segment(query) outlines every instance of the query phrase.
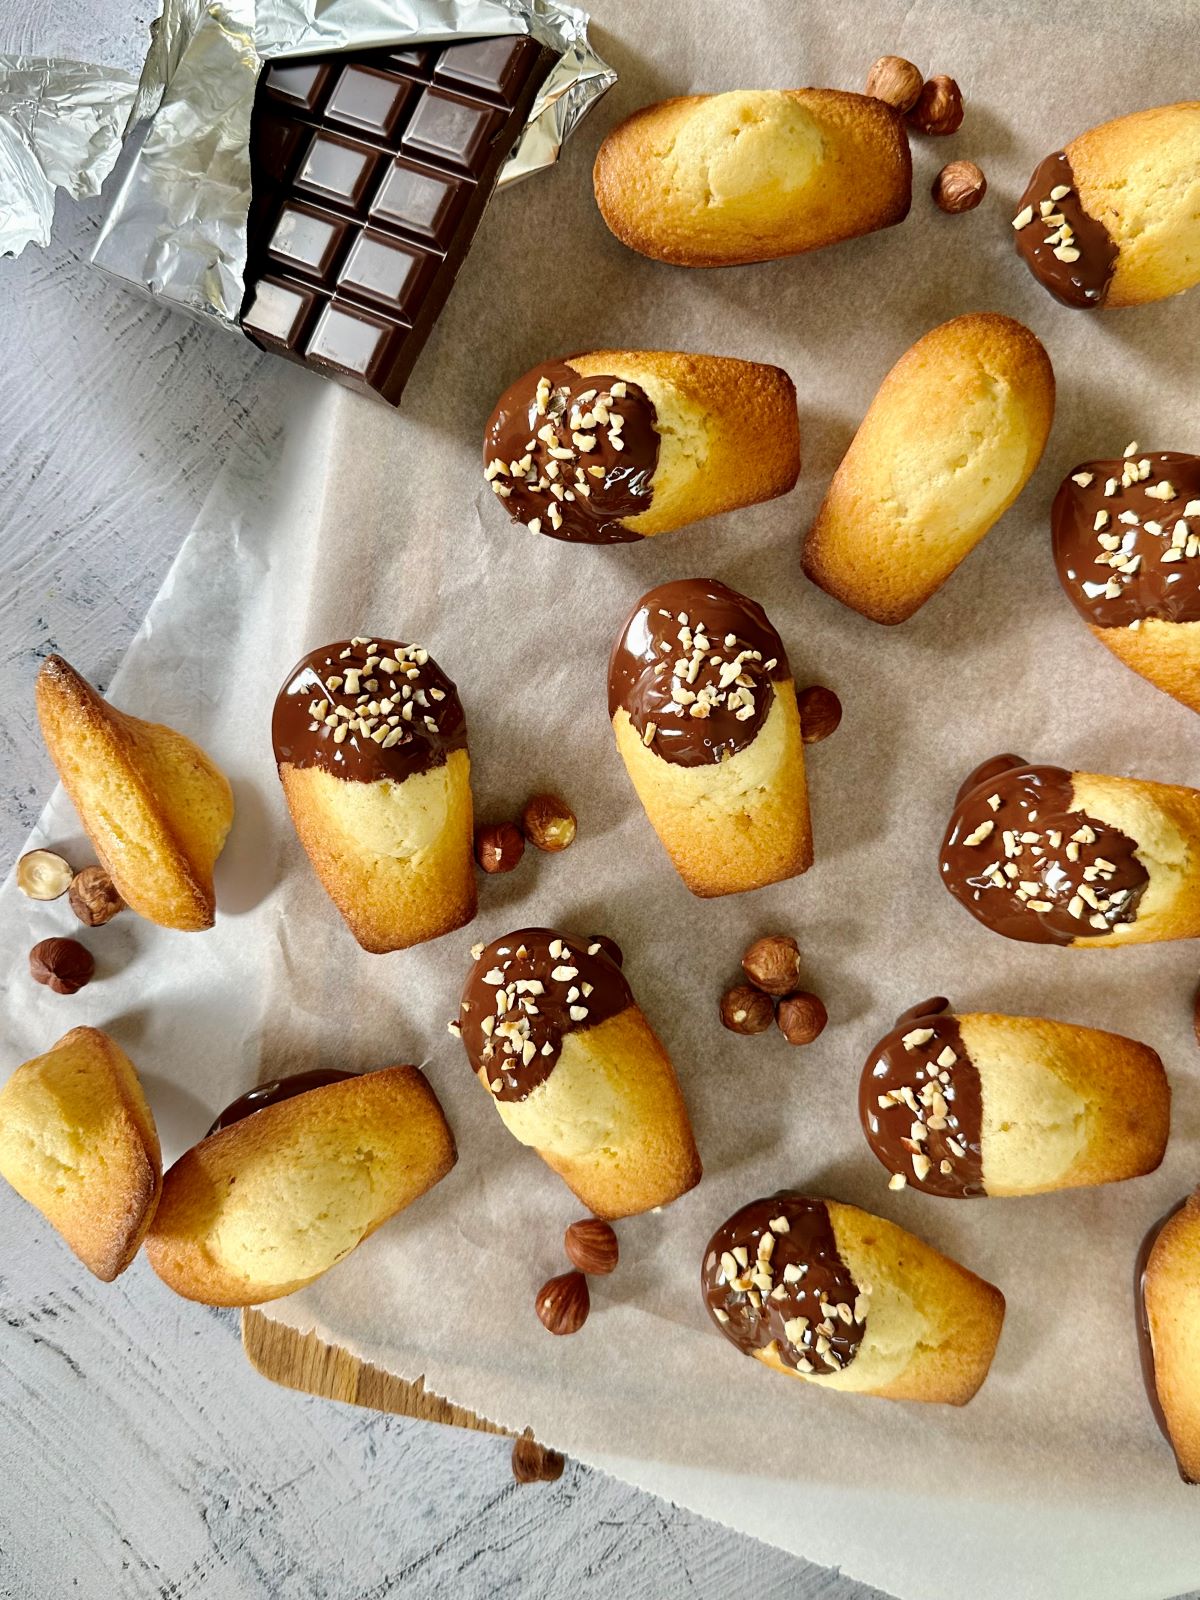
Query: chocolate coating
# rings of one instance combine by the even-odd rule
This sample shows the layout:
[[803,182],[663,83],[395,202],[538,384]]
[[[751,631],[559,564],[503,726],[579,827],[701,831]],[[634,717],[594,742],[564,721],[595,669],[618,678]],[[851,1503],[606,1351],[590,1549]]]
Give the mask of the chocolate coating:
[[529,110],[557,57],[528,36],[507,35],[431,47],[340,52],[267,64],[256,89],[250,136],[252,187],[242,328],[255,343],[395,405],[453,286],[505,161],[524,128]]
[[276,698],[271,731],[278,765],[318,767],[350,781],[372,782],[384,779],[399,781],[443,764],[452,751],[467,748],[467,727],[456,687],[424,649],[394,641],[361,637],[324,646],[307,654],[292,670]]
[[463,990],[457,1026],[473,1070],[484,1073],[494,1098],[513,1102],[526,1099],[550,1075],[559,1058],[565,1034],[591,1028],[636,1004],[621,970],[596,938],[582,938],[549,928],[527,928],[514,931],[479,949]]
[[266,1107],[297,1096],[311,1090],[356,1076],[356,1074],[336,1069],[315,1069],[305,1072],[289,1075],[257,1086],[233,1101],[221,1111],[208,1130],[206,1137],[231,1126]]
[[1178,623],[1200,620],[1200,457],[1177,452],[1160,452],[1114,460],[1089,461],[1073,469],[1061,485],[1052,508],[1053,549],[1060,582],[1078,612],[1096,627],[1127,627],[1149,617]]
[[[1070,161],[1064,152],[1056,152],[1044,159],[1034,173],[1018,205],[1018,217],[1027,205],[1033,209],[1033,219],[1015,232],[1016,248],[1035,277],[1062,303],[1073,308],[1092,308],[1103,305],[1108,293],[1119,249],[1102,223],[1085,212],[1077,191]],[[1064,187],[1068,192],[1051,199],[1052,191]],[[1051,208],[1046,216],[1041,212],[1043,203]],[[1056,248],[1068,257],[1055,255]]]
[[624,709],[645,743],[665,762],[692,768],[727,759],[750,745],[765,721],[774,698],[774,683],[790,680],[791,672],[782,642],[758,603],[711,578],[692,578],[663,584],[644,595],[627,619],[614,646],[609,665],[609,714]]
[[649,509],[653,496],[652,480],[660,452],[655,405],[637,384],[608,375],[581,377],[565,362],[549,362],[524,375],[502,395],[489,420],[484,443],[485,476],[511,516],[534,531],[569,542],[608,544],[638,541],[642,536],[621,521]]
[[1116,925],[1134,920],[1149,875],[1135,854],[1137,843],[1118,829],[1073,807],[1073,774],[1055,766],[1007,766],[960,795],[941,849],[941,872],[947,888],[982,924],[1012,939],[1061,945],[1108,933]]
[[[1154,1246],[1166,1226],[1189,1202],[1186,1197],[1177,1203],[1153,1225],[1142,1241],[1135,1260],[1134,1281],[1134,1295],[1136,1326],[1142,1375],[1149,1404],[1161,1432],[1174,1451],[1174,1446],[1158,1392],[1153,1344],[1145,1298],[1147,1269]],[[1176,1464],[1183,1482],[1191,1484],[1195,1481],[1186,1474],[1176,1452]]]
[[[947,1011],[945,1002],[931,1001],[902,1014],[893,1030],[875,1047],[864,1066],[859,1086],[859,1116],[872,1151],[891,1174],[902,1174],[910,1185],[932,1195],[953,1198],[984,1196],[981,1147],[982,1105],[979,1075],[966,1050],[957,1018]],[[918,1124],[924,1131],[914,1137]]]
[[827,1205],[824,1201],[787,1191],[745,1205],[716,1230],[706,1247],[701,1270],[701,1289],[707,1310],[724,1336],[748,1357],[774,1343],[781,1363],[802,1373],[827,1374],[843,1370],[853,1362],[866,1333],[869,1293],[858,1286],[838,1251]]

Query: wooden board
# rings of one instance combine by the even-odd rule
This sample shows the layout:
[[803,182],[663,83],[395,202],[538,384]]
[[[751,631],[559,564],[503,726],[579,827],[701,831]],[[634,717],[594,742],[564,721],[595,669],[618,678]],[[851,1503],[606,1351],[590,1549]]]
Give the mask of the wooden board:
[[304,1334],[248,1308],[242,1312],[242,1342],[248,1358],[257,1371],[278,1384],[318,1396],[388,1412],[494,1434],[511,1434],[506,1430],[425,1390],[423,1380],[405,1381],[356,1358],[342,1347],[325,1343],[313,1333]]

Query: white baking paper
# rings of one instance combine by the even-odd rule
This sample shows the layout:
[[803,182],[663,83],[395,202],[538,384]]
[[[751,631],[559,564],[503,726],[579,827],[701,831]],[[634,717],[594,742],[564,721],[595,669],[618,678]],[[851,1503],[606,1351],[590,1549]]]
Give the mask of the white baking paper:
[[[254,1080],[309,1066],[423,1062],[458,1136],[459,1164],[443,1183],[306,1292],[267,1308],[451,1399],[739,1527],[914,1600],[1162,1600],[1200,1579],[1200,1490],[1182,1487],[1141,1392],[1134,1335],[1131,1264],[1144,1229],[1200,1178],[1198,1060],[1189,1017],[1199,962],[1194,945],[1091,952],[1010,944],[974,923],[938,884],[937,847],[960,778],[998,750],[1073,767],[1200,784],[1200,723],[1096,645],[1058,588],[1049,551],[1047,507],[1067,467],[1138,439],[1145,449],[1200,449],[1195,393],[1200,297],[1093,316],[1062,309],[1033,284],[1013,252],[1009,216],[1035,161],[1098,119],[1193,92],[1198,31],[1191,8],[1054,6],[611,3],[597,7],[597,44],[621,71],[621,85],[553,172],[495,203],[398,415],[289,369],[295,423],[283,461],[234,460],[111,690],[117,703],[198,737],[233,777],[239,814],[218,874],[220,920],[207,935],[164,934],[127,914],[89,935],[101,979],[70,1000],[29,983],[21,965],[33,939],[73,926],[66,905],[34,906],[6,887],[0,924],[6,1057],[15,1064],[79,1021],[109,1027],[145,1074],[170,1157],[203,1132],[212,1113]],[[535,787],[559,789],[579,813],[578,843],[482,885],[475,925],[422,949],[380,958],[359,952],[320,891],[288,825],[273,769],[268,722],[276,686],[308,647],[360,631],[424,641],[459,684],[468,713],[479,816],[509,817]],[[720,272],[673,270],[629,254],[607,234],[590,197],[589,160],[603,128],[640,102],[693,89],[811,82],[857,88],[874,56],[893,50],[960,79],[969,110],[956,138],[916,142],[913,215],[902,227],[807,258]],[[621,1267],[592,1285],[592,1318],[577,1338],[551,1339],[533,1316],[535,1289],[564,1265],[560,1233],[581,1209],[537,1158],[510,1138],[446,1029],[476,941],[531,922],[615,935],[637,996],[671,1051],[693,1110],[706,1177],[666,1212],[620,1224]],[[644,588],[684,574],[713,574],[763,599],[788,646],[798,681],[832,685],[846,706],[838,734],[809,752],[817,862],[803,879],[733,900],[695,902],[678,881],[634,800],[606,724],[605,661],[613,632]],[[628,548],[573,548],[514,529],[481,481],[481,430],[496,394],[537,359],[600,346],[698,349],[780,362],[797,382],[806,462],[798,489],[776,502]],[[863,1059],[899,1009],[937,992],[964,1009],[1012,1010],[1118,1029],[1160,1050],[1175,1088],[1173,1140],[1160,1173],[1106,1190],[959,1204],[889,1189],[858,1128],[854,1094]],[[1059,375],[1059,412],[1043,465],[1018,504],[915,620],[889,631],[857,618],[804,581],[798,540],[881,377],[914,338],[948,316],[978,308],[1022,316],[1045,340]],[[860,1203],[915,1230],[1005,1289],[1008,1317],[991,1377],[967,1410],[897,1405],[790,1384],[743,1359],[707,1325],[696,1286],[704,1241],[735,1206],[786,1184]],[[792,930],[831,1024],[811,1048],[724,1033],[716,1002],[751,936]],[[948,219],[927,198],[936,168],[958,155],[980,161],[992,188],[978,212]],[[37,838],[69,846],[78,828],[62,796],[52,801]]]

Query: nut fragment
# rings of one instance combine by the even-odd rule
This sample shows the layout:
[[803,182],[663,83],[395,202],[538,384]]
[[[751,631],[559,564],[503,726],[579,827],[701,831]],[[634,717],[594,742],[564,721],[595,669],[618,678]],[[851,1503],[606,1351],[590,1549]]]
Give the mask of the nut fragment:
[[511,821],[502,823],[481,825],[475,832],[475,858],[478,865],[486,874],[506,873],[514,870],[522,858],[525,842],[521,831]]
[[791,1045],[803,1045],[813,1042],[825,1028],[827,1021],[827,1011],[821,999],[810,992],[802,992],[783,998],[779,1003],[776,1020],[780,1030]]
[[941,169],[934,181],[931,192],[936,204],[947,214],[958,214],[969,211],[978,206],[985,196],[987,188],[986,178],[981,169],[972,161],[960,160],[949,163]]
[[932,136],[945,136],[956,132],[963,121],[964,109],[961,91],[953,78],[945,75],[936,75],[925,82],[915,103],[908,114],[908,123],[920,132]]
[[57,899],[69,889],[73,874],[72,869],[64,858],[50,850],[38,849],[26,853],[19,860],[16,870],[16,885],[25,895],[35,900],[48,901]]
[[107,923],[124,908],[125,903],[105,869],[94,864],[76,874],[70,886],[69,903],[79,920],[87,926],[100,926]]
[[526,838],[536,848],[546,852],[555,853],[567,849],[575,839],[577,826],[576,819],[568,806],[557,795],[539,792],[528,800],[522,814],[522,825]]
[[562,1455],[537,1443],[529,1431],[514,1440],[511,1460],[513,1475],[517,1482],[525,1484],[535,1482],[553,1482],[561,1477],[564,1469],[564,1459]]
[[587,945],[598,945],[605,955],[620,969],[623,965],[623,953],[617,942],[607,935],[593,933],[587,937]]
[[95,965],[92,955],[82,944],[70,938],[54,937],[40,941],[30,952],[29,959],[30,972],[35,981],[48,987],[57,993],[67,995],[74,994],[88,983],[94,975]]
[[598,1218],[588,1218],[571,1223],[565,1231],[564,1244],[567,1256],[582,1273],[596,1275],[607,1275],[617,1267],[619,1250],[616,1234],[608,1223]]
[[741,964],[748,980],[767,994],[781,996],[796,988],[800,978],[800,955],[796,941],[791,936],[773,934],[761,938],[752,943],[744,953]]
[[539,1289],[535,1304],[538,1317],[549,1332],[560,1336],[574,1334],[582,1328],[590,1309],[590,1299],[586,1276],[577,1270],[550,1279]]
[[842,707],[838,696],[831,690],[823,686],[817,685],[804,689],[798,697],[797,704],[801,722],[803,743],[808,744],[820,742],[836,731],[842,717]]
[[916,102],[923,85],[923,74],[912,62],[894,55],[886,55],[879,58],[868,71],[865,92],[868,96],[884,101],[902,114],[908,112]]
[[740,985],[727,991],[722,997],[720,1005],[720,1018],[723,1025],[732,1032],[744,1035],[758,1034],[769,1028],[774,1018],[774,1000],[760,989],[747,985]]

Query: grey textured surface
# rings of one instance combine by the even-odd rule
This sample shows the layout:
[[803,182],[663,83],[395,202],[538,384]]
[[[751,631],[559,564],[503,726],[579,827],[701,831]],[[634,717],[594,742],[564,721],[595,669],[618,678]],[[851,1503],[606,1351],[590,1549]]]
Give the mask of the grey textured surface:
[[[92,1281],[34,1214],[0,1185],[0,1595],[8,1597],[310,1597],[456,1596],[701,1597],[735,1594],[865,1600],[877,1592],[758,1544],[572,1463],[556,1486],[517,1487],[510,1474],[506,1441],[311,1400],[270,1386],[242,1358],[235,1318],[172,1298],[141,1260],[112,1287]],[[103,686],[139,624],[232,441],[269,450],[279,424],[275,365],[236,344],[131,297],[84,266],[100,207],[60,205],[55,244],[0,264],[0,372],[0,642],[6,664],[0,689],[0,848],[8,865],[53,780],[32,716],[31,687],[41,656],[58,648]],[[0,52],[23,50],[134,64],[150,11],[122,0],[7,0],[0,8]]]

